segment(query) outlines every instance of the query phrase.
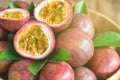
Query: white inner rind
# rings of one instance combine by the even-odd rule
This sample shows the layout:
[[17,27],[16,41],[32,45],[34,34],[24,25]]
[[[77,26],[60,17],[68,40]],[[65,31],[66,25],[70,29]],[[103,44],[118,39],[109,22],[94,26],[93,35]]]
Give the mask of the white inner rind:
[[[48,32],[50,31],[45,27],[43,27],[44,26],[46,25],[42,24],[38,23],[40,24],[32,24],[29,26],[37,25],[38,25],[42,26],[42,28],[42,29],[44,33],[48,39],[48,46],[47,50],[43,53],[41,54],[35,53],[35,55],[34,56],[30,54],[30,53],[26,51],[21,51],[23,50],[20,51],[21,55],[25,56],[26,58],[26,56],[30,58],[34,58],[32,59],[36,58],[35,59],[43,58],[47,55],[48,55],[51,50],[52,44],[52,40],[49,40],[53,38],[52,37]],[[29,29],[31,27],[27,28]],[[19,50],[21,49],[19,48],[18,48]],[[18,46],[18,41],[17,44]],[[18,36],[18,38],[19,38],[19,37]]]
[[[47,1],[43,1],[42,3],[39,4],[41,5],[37,5],[36,9],[35,7],[35,11],[34,14],[36,15],[34,15],[37,20],[40,21],[44,22],[44,20],[43,19],[39,17],[39,13],[41,10],[45,5],[46,4],[53,1],[53,2],[58,1],[65,3],[65,0],[45,0]],[[60,25],[64,23],[64,19],[61,23],[57,24],[49,25],[51,26],[55,26]]]

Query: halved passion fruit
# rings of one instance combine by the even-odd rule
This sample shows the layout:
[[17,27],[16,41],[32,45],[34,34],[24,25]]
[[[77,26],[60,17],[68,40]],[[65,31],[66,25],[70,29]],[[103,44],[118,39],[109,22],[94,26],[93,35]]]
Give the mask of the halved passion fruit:
[[25,24],[19,29],[15,35],[14,40],[14,47],[18,54],[24,57],[31,59],[37,60],[42,59],[48,56],[53,50],[55,46],[55,39],[54,34],[51,28],[45,23],[34,20],[30,21]]
[[54,31],[60,31],[66,28],[67,28],[71,21],[73,16],[73,8],[71,3],[70,0],[41,0],[37,5],[34,10],[34,15],[37,20],[41,21],[46,23],[52,27]]
[[19,29],[22,25],[30,19],[30,15],[28,11],[24,9],[16,8],[12,9],[7,9],[0,11],[0,24],[3,28],[8,30],[9,31],[15,31]]

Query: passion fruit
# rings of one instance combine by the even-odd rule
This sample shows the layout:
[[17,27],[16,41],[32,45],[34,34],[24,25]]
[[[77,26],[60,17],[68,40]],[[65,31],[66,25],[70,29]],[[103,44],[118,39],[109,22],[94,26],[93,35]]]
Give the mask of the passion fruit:
[[24,59],[23,60],[19,60],[19,61],[13,63],[10,67],[8,74],[8,80],[34,80],[35,78],[34,74],[33,76],[32,73],[28,71],[27,67],[34,62],[32,60]]
[[114,48],[105,47],[103,48],[97,48],[96,47],[95,52],[92,58],[88,64],[89,68],[96,74],[96,76],[102,79],[105,79],[109,77],[113,74],[118,70],[119,67],[120,69],[120,57]]
[[3,28],[8,30],[9,31],[16,31],[17,30],[25,23],[30,19],[30,15],[28,11],[29,10],[19,8],[15,8],[13,9],[7,9],[0,11],[0,24]]
[[5,10],[7,8],[1,7],[0,6],[0,11]]
[[75,14],[73,17],[72,21],[69,27],[76,27],[80,28],[83,32],[87,33],[91,38],[93,38],[95,33],[94,32],[94,27],[93,23],[89,14],[88,15],[84,14]]
[[56,63],[47,63],[44,68],[40,71],[39,80],[74,80],[74,72],[70,65],[68,63],[64,62],[60,62]]
[[24,57],[37,60],[42,59],[48,56],[53,50],[55,46],[55,39],[54,34],[51,28],[45,23],[34,20],[30,21],[23,25],[16,33],[14,39],[14,47],[18,54]]
[[84,33],[81,29],[77,28],[71,28],[69,29],[68,29],[62,32],[58,37],[56,41],[56,51],[60,50],[61,48],[65,48],[69,53],[71,56],[72,60],[68,61],[69,64],[74,67],[82,66],[86,64],[92,57],[94,52],[94,46],[92,40],[88,34]]
[[78,68],[74,68],[75,76],[75,80],[97,80],[97,78],[94,72],[88,68],[86,67],[76,67]]
[[7,35],[7,31],[0,26],[0,40],[4,40]]
[[[0,73],[6,73],[4,72],[8,71],[9,68],[12,61],[11,60],[3,59],[1,60],[0,61]],[[0,41],[0,53],[9,48],[10,46],[10,44],[8,42],[4,41]]]
[[49,25],[51,26],[49,27],[52,27],[54,31],[60,31],[66,28],[67,28],[70,23],[72,19],[73,13],[73,7],[71,2],[69,1],[71,0],[41,0],[37,5],[34,10],[34,15],[37,20],[40,21],[47,23]]
[[20,8],[27,9],[30,7],[30,4],[25,1],[20,0],[16,0],[14,1],[18,6],[19,4]]

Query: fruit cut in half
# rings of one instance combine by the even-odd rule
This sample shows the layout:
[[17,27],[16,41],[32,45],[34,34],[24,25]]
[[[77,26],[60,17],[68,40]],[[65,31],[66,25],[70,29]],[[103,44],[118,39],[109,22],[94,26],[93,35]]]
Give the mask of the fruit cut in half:
[[46,57],[53,51],[55,44],[55,39],[54,34],[51,28],[45,23],[34,20],[32,20],[30,21],[25,24],[19,29],[15,35],[14,40],[14,47],[18,54],[26,58],[37,60],[38,60],[42,59]]
[[34,15],[37,20],[41,21],[46,23],[52,27],[54,31],[60,31],[66,28],[67,28],[71,21],[73,16],[73,8],[71,3],[70,0],[41,0],[37,5],[34,10]]
[[8,30],[9,31],[15,31],[19,29],[24,23],[30,19],[30,15],[28,11],[28,10],[23,9],[19,8],[16,8],[12,9],[7,9],[0,11],[0,24],[3,28]]

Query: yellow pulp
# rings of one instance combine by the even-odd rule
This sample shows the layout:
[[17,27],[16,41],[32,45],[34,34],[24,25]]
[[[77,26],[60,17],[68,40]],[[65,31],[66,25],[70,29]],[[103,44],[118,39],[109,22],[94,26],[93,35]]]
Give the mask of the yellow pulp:
[[43,31],[41,26],[37,25],[31,25],[33,26],[29,28],[31,29],[27,30],[20,35],[18,44],[20,49],[20,50],[25,51],[29,53],[33,56],[37,54],[41,54],[45,52],[47,50],[48,46],[48,39]]
[[50,25],[54,24],[58,24],[65,20],[65,19],[67,15],[67,8],[68,10],[67,4],[63,3],[65,2],[57,1],[52,1],[48,3],[41,9],[41,11],[39,13],[39,17],[43,19],[44,21]]
[[18,11],[8,11],[4,13],[3,16],[4,18],[11,19],[19,19],[23,18],[23,16],[22,12]]

